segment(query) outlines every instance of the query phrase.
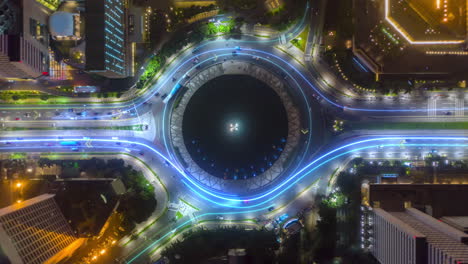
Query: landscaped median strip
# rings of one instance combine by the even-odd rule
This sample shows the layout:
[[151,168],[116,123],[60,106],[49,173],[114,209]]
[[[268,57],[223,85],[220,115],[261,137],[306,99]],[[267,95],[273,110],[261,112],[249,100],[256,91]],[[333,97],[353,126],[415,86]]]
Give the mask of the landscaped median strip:
[[132,125],[130,126],[112,126],[90,127],[38,127],[1,127],[0,130],[3,131],[15,131],[36,130],[124,130],[139,131],[143,131],[143,125]]
[[201,210],[197,207],[193,205],[187,201],[180,197],[179,196],[179,200],[184,203],[188,206],[197,211],[199,211]]
[[335,169],[331,175],[327,185],[329,188],[330,186],[333,181],[333,180],[335,177],[337,173],[340,168],[339,167]]

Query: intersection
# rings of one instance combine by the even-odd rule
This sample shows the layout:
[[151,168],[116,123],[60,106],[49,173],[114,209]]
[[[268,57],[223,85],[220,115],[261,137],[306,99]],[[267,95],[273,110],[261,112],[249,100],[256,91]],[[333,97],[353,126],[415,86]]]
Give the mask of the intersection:
[[[172,222],[164,211],[168,204],[179,199],[166,200],[158,205],[157,222],[152,222],[139,238],[132,240],[128,237],[118,242],[124,249],[116,258],[123,263],[144,263],[148,260],[158,259],[158,253],[168,240],[176,239],[188,226],[196,225],[201,221],[226,222],[226,224],[246,225],[253,224],[245,219],[267,219],[286,212],[293,216],[301,207],[301,194],[305,192],[317,192],[324,189],[326,184],[321,178],[326,178],[353,157],[363,157],[371,159],[400,158],[423,159],[424,155],[434,151],[452,158],[466,157],[468,142],[465,131],[424,130],[404,131],[395,130],[371,131],[353,131],[334,139],[326,145],[314,146],[314,131],[322,129],[311,114],[312,109],[326,109],[343,119],[364,122],[375,120],[382,122],[392,122],[403,119],[413,122],[435,122],[443,120],[465,121],[465,93],[453,92],[426,93],[395,97],[383,96],[366,97],[362,96],[351,97],[342,91],[338,81],[331,79],[330,74],[322,67],[312,71],[290,55],[277,39],[263,41],[245,34],[241,39],[218,39],[206,41],[186,49],[177,56],[155,84],[149,87],[139,96],[118,102],[74,101],[67,104],[43,105],[0,105],[2,134],[0,146],[2,152],[55,153],[91,157],[100,153],[126,157],[127,161],[144,170],[147,177],[158,191],[166,189],[170,197],[179,197],[199,210],[191,211],[176,222]],[[170,95],[177,92],[178,85],[184,85],[190,78],[214,65],[234,63],[238,61],[259,65],[281,79],[300,102],[300,112],[305,113],[302,128],[312,132],[301,137],[298,157],[293,166],[284,170],[280,177],[269,183],[241,194],[208,186],[186,171],[173,149],[170,135],[170,118],[174,105],[174,100],[163,100],[161,95]],[[309,24],[299,23],[298,28],[284,34],[289,40]],[[62,141],[80,142],[74,149],[60,145]],[[237,131],[237,123],[230,126],[231,131]],[[268,209],[272,207],[279,209],[271,214]],[[312,64],[321,65],[312,57]]]

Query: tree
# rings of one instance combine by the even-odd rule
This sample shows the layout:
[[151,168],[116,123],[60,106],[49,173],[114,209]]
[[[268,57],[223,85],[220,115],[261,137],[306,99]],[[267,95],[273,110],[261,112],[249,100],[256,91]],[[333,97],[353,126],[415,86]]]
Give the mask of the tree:
[[15,101],[19,100],[21,98],[19,96],[15,94],[15,95],[12,96],[12,99]]

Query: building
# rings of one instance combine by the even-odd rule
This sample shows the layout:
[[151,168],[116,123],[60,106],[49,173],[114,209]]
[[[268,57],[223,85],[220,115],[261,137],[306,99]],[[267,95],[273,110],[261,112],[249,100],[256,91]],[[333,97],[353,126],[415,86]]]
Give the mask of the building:
[[463,0],[439,0],[435,1],[411,0],[406,1],[392,0],[375,1],[370,4],[365,0],[354,0],[356,25],[359,30],[355,32],[353,39],[353,50],[356,57],[368,69],[385,77],[400,76],[420,78],[445,78],[449,77],[462,78],[467,76],[464,66],[468,61],[468,53],[467,49],[468,31],[467,2]]
[[125,188],[121,180],[108,178],[68,178],[66,179],[59,179],[54,182],[53,187],[55,190],[57,204],[75,234],[80,237],[88,237],[99,236],[109,218],[116,209],[119,203],[119,199],[121,194],[125,193]]
[[378,261],[383,264],[464,264],[468,263],[468,235],[414,208],[407,208],[403,211],[395,212],[388,212],[380,208],[374,208],[372,213],[373,219],[373,232],[371,252]]
[[446,216],[441,218],[441,221],[465,233],[468,233],[468,216]]
[[11,263],[17,264],[28,263],[26,264],[56,263],[72,254],[84,241],[84,239],[78,239],[74,234],[56,203],[52,194],[44,194],[34,198],[0,209],[0,247]]
[[405,208],[405,203],[409,204],[414,208],[418,209],[436,218],[440,218],[444,216],[468,216],[468,206],[460,206],[460,204],[452,201],[468,201],[468,184],[369,184],[369,202],[370,206],[382,208],[387,211],[403,211]]
[[76,13],[65,12],[63,11],[59,11],[52,14],[49,18],[49,28],[52,38],[59,41],[64,40],[78,40],[81,38],[80,33],[80,15]]
[[86,49],[85,47],[86,64],[85,69],[90,72],[98,74],[110,78],[123,78],[131,76],[131,63],[133,59],[130,45],[127,39],[127,8],[124,0],[87,0],[85,4],[86,12],[85,16],[86,24],[85,32],[86,38]]
[[47,28],[48,18],[52,10],[34,0],[19,0],[15,1],[3,1],[0,4],[0,10],[6,13],[0,20],[3,20],[0,38],[0,77],[7,78],[33,78],[41,76],[43,74],[47,74],[49,66],[48,50],[49,46],[49,36]]

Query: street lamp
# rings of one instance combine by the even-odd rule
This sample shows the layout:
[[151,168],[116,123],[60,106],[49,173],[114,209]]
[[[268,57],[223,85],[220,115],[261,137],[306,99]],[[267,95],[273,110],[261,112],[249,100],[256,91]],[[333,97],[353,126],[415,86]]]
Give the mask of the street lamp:
[[21,182],[17,182],[19,183],[16,183],[16,188],[18,188],[22,187],[22,183]]

